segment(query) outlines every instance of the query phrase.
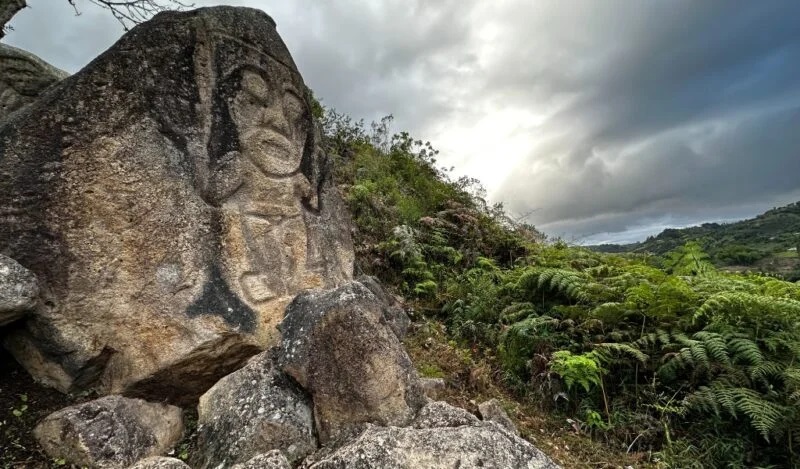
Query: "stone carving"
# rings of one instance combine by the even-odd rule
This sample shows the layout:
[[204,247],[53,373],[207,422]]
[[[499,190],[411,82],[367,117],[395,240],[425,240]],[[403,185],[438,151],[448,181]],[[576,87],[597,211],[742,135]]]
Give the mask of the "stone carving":
[[11,113],[36,99],[40,95],[50,86],[67,77],[67,73],[52,66],[33,54],[23,50],[4,44],[0,44],[0,121],[8,117]]
[[65,391],[91,389],[137,397],[166,396],[172,402],[192,402],[221,377],[239,367],[252,355],[280,341],[276,327],[288,302],[302,289],[337,286],[351,279],[353,255],[346,213],[330,179],[329,162],[321,149],[319,131],[312,118],[305,86],[271,19],[261,11],[244,8],[218,7],[162,14],[135,28],[88,66],[9,118],[0,130],[0,250],[36,274],[42,283],[41,306],[25,327],[7,337],[6,346],[37,379]]

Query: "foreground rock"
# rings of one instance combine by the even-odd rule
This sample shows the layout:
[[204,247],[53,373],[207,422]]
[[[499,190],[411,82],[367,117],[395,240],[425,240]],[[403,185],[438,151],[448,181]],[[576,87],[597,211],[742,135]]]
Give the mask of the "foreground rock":
[[351,279],[353,254],[346,213],[330,179],[330,168],[311,114],[307,90],[270,17],[258,10],[217,6],[188,12],[165,12],[132,30],[84,69],[62,81],[7,120],[0,131],[0,212],[14,215],[0,218],[0,244],[4,252],[35,272],[47,294],[41,311],[5,343],[20,363],[40,381],[64,391],[98,390],[102,394],[114,393],[184,403],[193,402],[218,379],[241,366],[252,355],[280,341],[276,327],[293,295],[306,288],[332,288]]
[[245,463],[235,465],[230,469],[290,469],[291,465],[284,455],[279,450],[274,450],[264,454],[262,454],[254,457]]
[[34,274],[12,259],[0,254],[0,326],[8,324],[24,316],[24,314],[35,306],[39,292],[37,280]]
[[283,370],[297,381],[312,397],[317,432],[321,443],[351,435],[363,429],[366,423],[375,423],[383,425],[406,425],[425,402],[414,368],[400,341],[389,326],[383,313],[385,305],[367,288],[359,282],[352,282],[337,289],[302,293],[290,304],[280,328],[284,337],[279,358]]
[[49,87],[67,77],[67,73],[52,66],[33,54],[6,44],[0,44],[0,123],[4,120],[13,112],[32,102]]
[[441,398],[444,393],[446,389],[446,383],[443,378],[420,378],[420,385],[424,393],[428,398],[433,399],[437,399]]
[[143,458],[163,454],[181,439],[183,431],[181,410],[176,407],[117,396],[107,396],[96,400],[63,409],[46,417],[34,430],[35,438],[51,458],[60,459],[80,467],[113,468],[125,468]]
[[163,457],[156,456],[143,459],[128,468],[129,469],[192,469],[187,464],[180,460],[175,458]]
[[369,289],[381,304],[384,318],[391,329],[401,341],[405,337],[411,325],[411,320],[405,312],[401,303],[393,296],[387,292],[375,277],[363,275],[358,277],[357,281]]
[[245,367],[222,379],[200,398],[198,409],[198,428],[197,433],[196,466],[203,468],[226,467],[236,463],[244,463],[256,455],[274,450],[282,450],[292,462],[301,459],[316,449],[311,405],[305,395],[278,370],[273,367],[267,351],[252,358]]
[[491,399],[478,405],[478,411],[481,417],[485,421],[491,421],[503,427],[513,433],[518,435],[519,434],[516,426],[510,418],[497,399]]
[[516,468],[539,469],[555,469],[559,467],[528,442],[492,423],[482,423],[474,426],[444,427],[423,429],[388,427],[370,427],[355,440],[346,444],[331,454],[315,462],[309,461],[304,467],[311,469],[364,469],[371,468],[398,469],[426,468],[431,469]]

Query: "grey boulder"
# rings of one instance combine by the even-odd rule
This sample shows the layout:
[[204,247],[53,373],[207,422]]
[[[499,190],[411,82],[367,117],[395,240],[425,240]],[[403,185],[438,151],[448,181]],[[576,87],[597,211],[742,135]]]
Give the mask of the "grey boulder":
[[274,450],[267,453],[258,455],[243,463],[232,466],[231,469],[291,469],[291,465],[284,455],[278,450]]
[[515,424],[510,418],[497,399],[491,399],[478,405],[478,411],[483,421],[490,421],[495,423],[518,435],[519,434]]
[[354,281],[336,289],[300,293],[289,306],[280,327],[283,337],[279,360],[282,369],[293,378],[311,395],[317,432],[321,443],[355,434],[369,423],[385,425],[406,425],[425,402],[416,373],[404,348],[383,314],[384,304],[363,284]]
[[179,459],[168,457],[154,456],[139,461],[127,469],[191,469],[190,466]]
[[456,407],[442,401],[432,401],[425,405],[418,413],[411,426],[418,429],[427,428],[433,428],[454,427],[479,424],[480,420],[476,416],[462,408]]
[[22,317],[28,311],[36,306],[39,289],[38,283],[34,274],[11,258],[0,254],[0,326],[5,325]]
[[368,288],[382,305],[382,309],[383,315],[387,323],[397,337],[401,340],[405,337],[411,324],[411,320],[405,312],[400,301],[385,290],[376,277],[373,276],[361,275],[356,280]]
[[310,469],[365,469],[369,468],[398,469],[426,468],[431,469],[515,468],[538,469],[557,469],[557,465],[528,442],[492,423],[478,423],[480,424],[451,427],[423,428],[407,428],[371,426],[357,438],[329,454],[313,460],[308,459],[303,467]]
[[201,397],[198,408],[197,452],[194,458],[197,467],[210,468],[245,462],[256,455],[274,450],[282,450],[291,462],[303,458],[317,448],[310,402],[301,390],[273,366],[268,351],[251,358],[245,367],[223,378]]
[[118,396],[107,396],[99,399],[63,409],[48,416],[35,427],[34,436],[49,456],[55,459],[63,459],[70,464],[95,468],[125,468],[144,458],[164,453],[180,441],[183,433],[182,411],[177,407]]
[[439,399],[445,391],[446,387],[446,383],[443,378],[434,378],[424,377],[420,379],[420,384],[424,393],[428,398],[433,399]]

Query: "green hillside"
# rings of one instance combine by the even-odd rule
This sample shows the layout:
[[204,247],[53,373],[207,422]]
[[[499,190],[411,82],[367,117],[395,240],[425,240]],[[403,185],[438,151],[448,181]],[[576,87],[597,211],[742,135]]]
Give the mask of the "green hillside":
[[709,256],[714,264],[718,266],[740,271],[750,270],[780,275],[788,280],[795,281],[800,279],[800,259],[797,254],[800,243],[800,201],[786,206],[770,210],[754,218],[737,222],[724,224],[708,223],[698,226],[680,229],[667,229],[656,236],[649,237],[643,242],[624,245],[608,245],[591,246],[590,249],[600,252],[620,253],[625,252],[663,255],[689,242],[698,243]]
[[370,127],[333,112],[325,112],[325,130],[339,185],[354,216],[358,273],[377,275],[388,288],[404,298],[414,323],[407,345],[421,375],[442,378],[448,383],[443,398],[469,408],[489,397],[501,398],[523,435],[566,467],[794,467],[800,462],[800,404],[800,285],[769,276],[718,269],[714,264],[736,245],[775,257],[795,246],[794,233],[800,231],[799,205],[777,209],[749,222],[670,231],[647,241],[655,253],[603,253],[558,242],[548,244],[533,227],[513,222],[499,205],[487,206],[480,185],[471,178],[451,179],[448,172],[436,168],[436,150],[404,133],[391,135],[387,119]]

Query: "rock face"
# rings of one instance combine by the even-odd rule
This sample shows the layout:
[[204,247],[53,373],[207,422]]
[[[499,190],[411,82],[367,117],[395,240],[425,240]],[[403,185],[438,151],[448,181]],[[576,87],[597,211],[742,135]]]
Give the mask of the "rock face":
[[104,468],[126,468],[140,459],[164,453],[181,439],[183,428],[181,410],[176,407],[117,396],[107,396],[96,400],[63,409],[48,416],[34,428],[34,436],[51,458],[62,458],[73,465]]
[[35,307],[39,291],[38,283],[35,275],[12,259],[0,254],[0,327],[20,318],[28,311]]
[[278,325],[286,305],[303,288],[332,288],[351,279],[353,255],[347,216],[330,179],[329,164],[310,110],[308,92],[270,17],[260,11],[246,8],[218,7],[162,14],[137,27],[81,71],[58,84],[0,126],[0,250],[36,274],[41,283],[44,308],[24,328],[7,338],[6,346],[37,379],[64,391],[89,389],[188,404],[220,378],[236,369],[255,353],[279,342]]
[[195,466],[202,468],[227,467],[236,463],[242,463],[259,454],[274,450],[282,450],[291,461],[302,459],[317,448],[314,432],[311,404],[305,395],[278,370],[273,366],[268,351],[251,358],[246,366],[222,379],[200,398],[198,409],[197,454]]
[[384,316],[384,304],[364,285],[355,281],[336,289],[301,293],[289,306],[280,327],[283,337],[279,360],[283,370],[300,384],[312,397],[317,432],[321,443],[358,432],[368,423],[387,425],[405,425],[425,402],[416,373],[405,350]]
[[32,102],[49,87],[67,77],[67,73],[50,65],[38,57],[26,51],[4,44],[0,44],[0,122],[6,119],[11,113]]

